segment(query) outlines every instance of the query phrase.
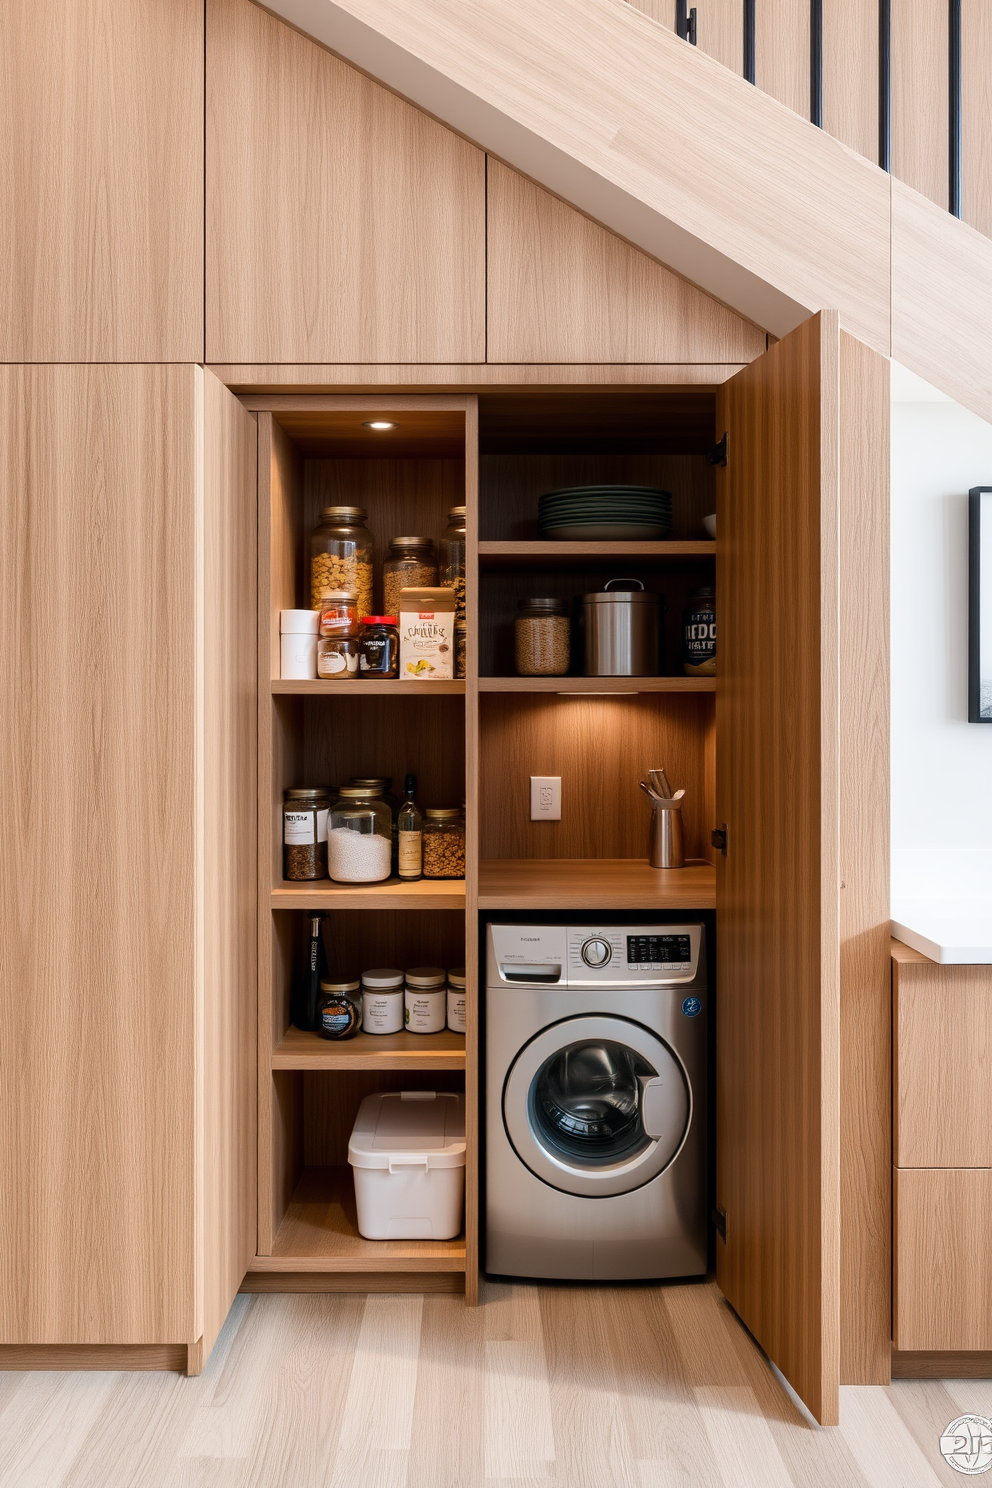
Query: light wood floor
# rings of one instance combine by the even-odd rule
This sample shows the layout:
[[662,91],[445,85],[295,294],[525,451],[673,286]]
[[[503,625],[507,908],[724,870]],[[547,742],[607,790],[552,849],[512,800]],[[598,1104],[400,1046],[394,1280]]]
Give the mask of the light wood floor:
[[0,1374],[0,1485],[4,1488],[380,1488],[550,1488],[873,1488],[924,1488],[962,1481],[940,1458],[936,1440],[945,1424],[967,1410],[992,1414],[992,1382],[898,1382],[890,1388],[844,1388],[840,1429],[819,1429],[797,1408],[712,1285],[621,1289],[487,1286],[484,1307],[469,1312],[457,1296],[256,1295],[239,1297],[206,1369],[198,1380],[163,1374]]

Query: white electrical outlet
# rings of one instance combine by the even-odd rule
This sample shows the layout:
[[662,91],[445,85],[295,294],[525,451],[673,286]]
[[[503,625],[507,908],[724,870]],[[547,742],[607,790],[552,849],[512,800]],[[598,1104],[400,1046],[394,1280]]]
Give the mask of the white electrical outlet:
[[531,776],[530,780],[531,800],[531,821],[561,821],[561,777],[537,777]]

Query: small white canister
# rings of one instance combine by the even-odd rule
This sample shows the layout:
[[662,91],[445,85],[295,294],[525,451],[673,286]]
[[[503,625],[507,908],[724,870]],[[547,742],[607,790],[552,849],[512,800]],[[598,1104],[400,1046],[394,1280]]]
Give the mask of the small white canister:
[[447,1026],[450,1030],[462,1033],[466,1033],[466,984],[465,969],[461,967],[447,971]]
[[405,1008],[406,1029],[410,1032],[420,1034],[431,1034],[443,1031],[445,1026],[446,996],[446,974],[442,968],[422,967],[409,970],[406,975]]
[[381,968],[362,972],[363,1031],[368,1034],[383,1035],[402,1032],[404,1019],[403,972],[395,969]]
[[317,674],[317,649],[320,612],[316,610],[281,610],[280,615],[281,679],[304,680],[315,679]]

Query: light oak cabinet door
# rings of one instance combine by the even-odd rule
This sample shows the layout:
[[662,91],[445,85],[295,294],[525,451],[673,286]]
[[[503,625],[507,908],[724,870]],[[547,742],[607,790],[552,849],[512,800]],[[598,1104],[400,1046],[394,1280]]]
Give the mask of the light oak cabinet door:
[[485,160],[481,151],[246,0],[207,0],[206,360],[210,362],[469,362],[485,360]]
[[27,0],[3,7],[0,74],[0,362],[200,361],[203,353],[203,0]]
[[992,1223],[992,1169],[940,1169],[893,1169],[895,1258],[893,1294],[893,1341],[900,1351],[972,1352],[992,1350],[992,1261],[988,1239]]
[[5,843],[0,872],[0,1344],[162,1344],[210,1347],[254,1249],[254,757],[254,623],[249,602],[255,563],[255,433],[252,418],[211,375],[191,366],[10,366],[0,369],[0,592],[2,600],[0,794]]

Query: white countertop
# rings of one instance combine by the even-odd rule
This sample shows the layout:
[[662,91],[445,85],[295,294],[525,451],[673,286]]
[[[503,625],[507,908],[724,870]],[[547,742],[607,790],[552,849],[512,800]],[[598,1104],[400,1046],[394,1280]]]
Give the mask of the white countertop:
[[992,852],[986,849],[904,849],[893,851],[892,868],[891,935],[936,962],[944,964],[992,964]]

